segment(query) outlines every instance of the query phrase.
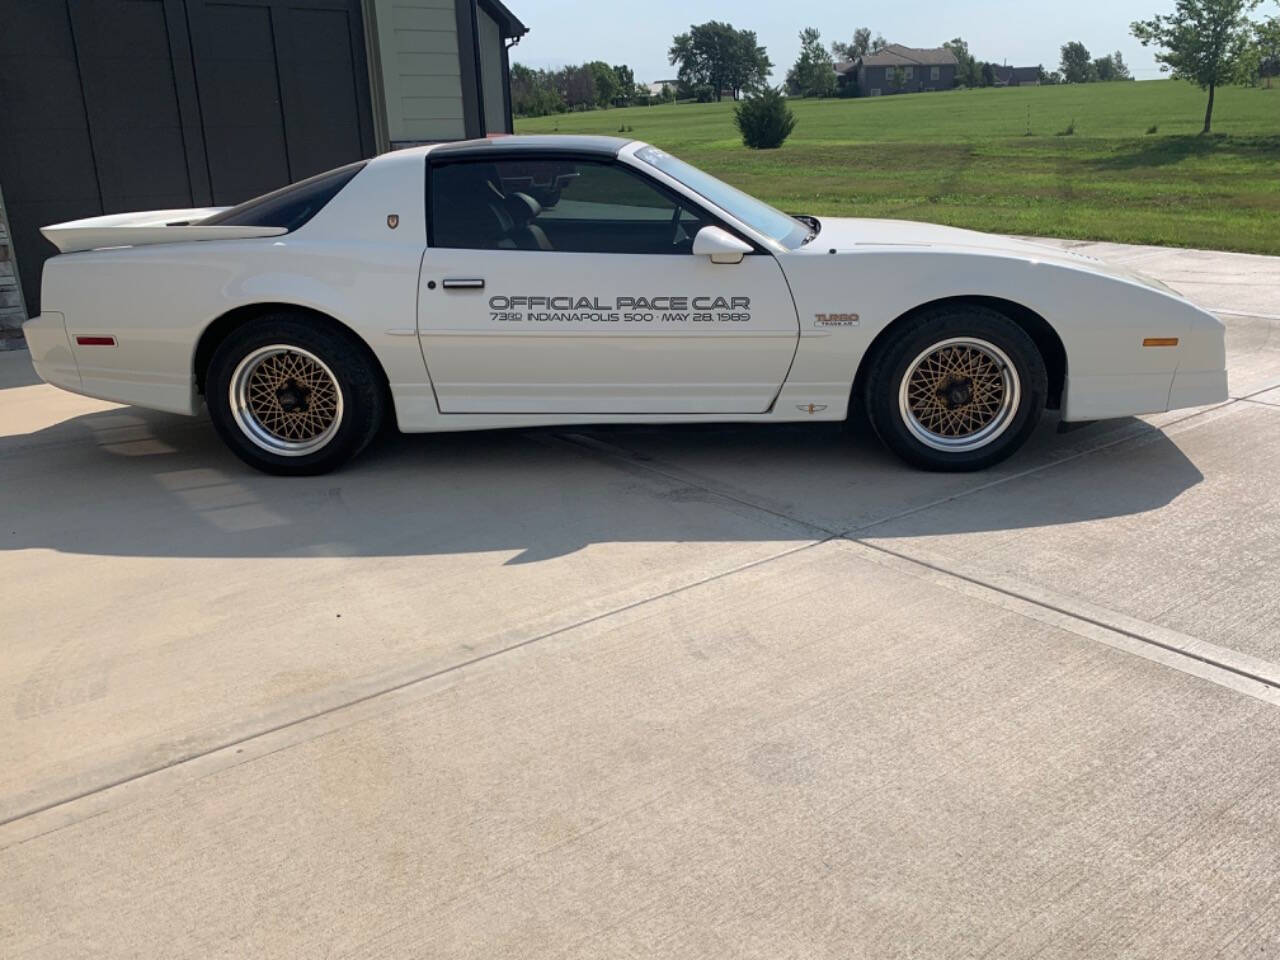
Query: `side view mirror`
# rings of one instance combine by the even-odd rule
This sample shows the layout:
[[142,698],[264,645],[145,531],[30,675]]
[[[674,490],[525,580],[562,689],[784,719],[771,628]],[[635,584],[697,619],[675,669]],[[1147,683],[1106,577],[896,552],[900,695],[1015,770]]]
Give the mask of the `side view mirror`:
[[751,246],[719,227],[707,226],[700,229],[693,240],[692,254],[709,256],[713,263],[738,263],[752,250]]

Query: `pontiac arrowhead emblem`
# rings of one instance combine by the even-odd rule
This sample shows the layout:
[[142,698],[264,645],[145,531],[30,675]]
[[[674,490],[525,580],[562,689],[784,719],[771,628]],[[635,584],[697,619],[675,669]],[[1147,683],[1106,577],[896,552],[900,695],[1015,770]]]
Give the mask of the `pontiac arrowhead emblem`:
[[398,227],[400,220],[399,216],[395,214],[391,214],[387,216],[387,224],[389,228],[394,230]]

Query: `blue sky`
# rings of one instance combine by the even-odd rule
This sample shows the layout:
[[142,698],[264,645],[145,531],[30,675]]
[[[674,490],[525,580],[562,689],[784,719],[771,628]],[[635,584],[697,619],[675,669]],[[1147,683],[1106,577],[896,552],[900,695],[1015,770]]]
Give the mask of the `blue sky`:
[[680,0],[504,0],[532,30],[512,52],[512,61],[535,67],[554,67],[595,59],[632,65],[638,81],[647,82],[675,76],[665,57],[672,36],[692,24],[718,18],[741,28],[754,29],[774,62],[774,81],[779,83],[798,52],[798,31],[805,26],[817,26],[826,42],[849,39],[857,26],[867,25],[893,42],[914,46],[936,46],[953,37],[964,37],[977,58],[1021,66],[1043,63],[1046,69],[1056,69],[1061,43],[1080,39],[1095,57],[1119,49],[1138,80],[1161,77],[1150,53],[1128,35],[1130,21],[1173,10],[1173,0],[1068,0],[1059,4],[1030,0],[975,0],[968,2],[926,0],[882,6],[853,4],[844,0],[737,0],[733,3]]

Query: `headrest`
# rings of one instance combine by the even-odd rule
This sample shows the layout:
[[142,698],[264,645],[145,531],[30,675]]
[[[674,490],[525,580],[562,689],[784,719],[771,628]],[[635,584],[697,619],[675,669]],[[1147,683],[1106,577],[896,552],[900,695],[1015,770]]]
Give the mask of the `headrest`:
[[534,197],[522,192],[513,192],[509,196],[513,206],[522,213],[527,209],[526,220],[531,221],[537,217],[542,211],[542,206]]

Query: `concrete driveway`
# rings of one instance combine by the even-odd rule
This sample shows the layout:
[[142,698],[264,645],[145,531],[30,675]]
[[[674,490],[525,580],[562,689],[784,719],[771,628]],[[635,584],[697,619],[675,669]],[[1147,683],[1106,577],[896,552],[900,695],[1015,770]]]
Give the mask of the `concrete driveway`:
[[822,428],[577,429],[426,437],[387,436],[347,471],[301,482],[255,475],[222,449],[208,424],[74,397],[37,383],[24,353],[0,354],[0,822],[0,955],[8,957],[1064,957],[1280,957],[1280,273],[1278,259],[1095,244],[1092,254],[1134,263],[1227,319],[1232,401],[1207,409],[1103,423],[1060,436],[1051,417],[1020,456],[985,475],[911,473],[865,439]]

